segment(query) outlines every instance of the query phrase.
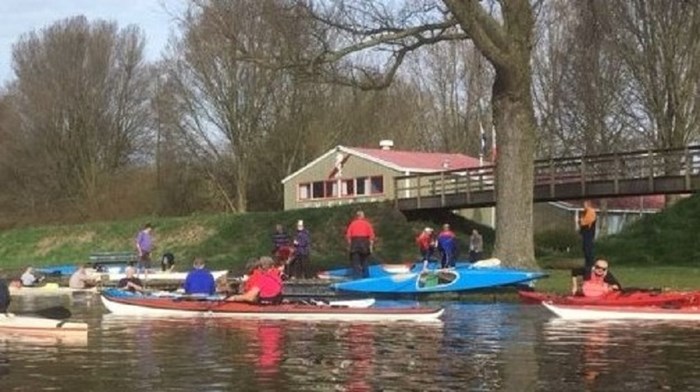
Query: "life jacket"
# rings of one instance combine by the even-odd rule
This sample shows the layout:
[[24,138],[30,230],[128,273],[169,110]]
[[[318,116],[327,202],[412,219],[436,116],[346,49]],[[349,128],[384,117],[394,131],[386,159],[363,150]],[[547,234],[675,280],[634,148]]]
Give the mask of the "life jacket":
[[423,232],[416,238],[416,242],[422,252],[430,249],[432,245],[432,239],[431,235],[424,232]]
[[606,295],[610,290],[609,285],[604,282],[604,276],[599,276],[594,273],[592,273],[590,279],[583,281],[582,292],[585,297],[600,297]]
[[279,273],[280,272],[275,269],[265,271],[261,271],[255,280],[254,285],[260,290],[259,295],[260,302],[266,300],[279,297],[282,292],[283,285],[281,277]]

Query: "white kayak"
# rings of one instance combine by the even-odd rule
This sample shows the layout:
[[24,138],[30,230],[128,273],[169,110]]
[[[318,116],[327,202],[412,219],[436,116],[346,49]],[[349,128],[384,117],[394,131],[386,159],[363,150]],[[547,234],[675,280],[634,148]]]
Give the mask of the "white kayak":
[[[137,278],[148,281],[185,281],[188,272],[172,272],[152,271],[147,274],[141,273],[137,274]],[[106,278],[102,278],[108,281],[117,282],[127,275],[121,271],[116,273],[108,273],[104,274],[96,273],[99,276],[106,276]],[[228,270],[218,270],[214,271],[211,271],[215,280],[225,276],[228,274]]]
[[44,336],[87,337],[88,325],[85,323],[51,319],[47,318],[23,316],[17,315],[0,313],[0,332],[26,335]]
[[562,319],[575,320],[677,320],[700,321],[700,308],[696,307],[686,307],[670,308],[654,306],[625,307],[581,305],[555,305],[550,302],[543,302],[544,306]]
[[158,317],[182,316],[189,317],[224,317],[254,319],[296,320],[305,321],[397,321],[420,322],[441,322],[440,317],[445,310],[441,308],[416,307],[408,308],[387,308],[336,306],[323,303],[315,304],[293,303],[284,303],[277,305],[262,305],[238,302],[232,302],[203,299],[188,299],[131,295],[110,291],[102,293],[101,298],[104,305],[112,314],[123,315]]
[[97,288],[78,289],[60,286],[55,283],[48,283],[42,286],[36,286],[10,287],[9,290],[11,296],[46,296],[69,295],[76,293],[94,294],[98,292]]

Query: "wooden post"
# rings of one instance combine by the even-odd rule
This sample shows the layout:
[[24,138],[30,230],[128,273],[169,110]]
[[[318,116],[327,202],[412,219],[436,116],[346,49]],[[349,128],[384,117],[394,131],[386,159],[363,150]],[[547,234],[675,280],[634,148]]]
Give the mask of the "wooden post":
[[470,181],[471,174],[471,170],[467,168],[466,175],[466,200],[467,204],[471,204],[471,179]]
[[444,207],[445,205],[445,193],[446,189],[445,188],[445,172],[443,171],[442,170],[440,174],[441,188],[441,206]]
[[555,171],[554,162],[552,157],[550,157],[549,164],[549,177],[550,185],[549,183],[550,194],[550,198],[554,198],[555,194]]
[[692,159],[689,152],[688,146],[686,145],[684,149],[684,157],[685,171],[684,169],[685,189],[687,191],[689,191],[691,187],[691,183],[690,178],[692,169],[691,160]]
[[421,185],[421,176],[419,173],[416,178],[416,189],[417,187],[416,194],[416,204],[417,202],[416,208],[421,208],[421,190],[422,192]]
[[653,193],[654,189],[654,161],[653,150],[648,150],[648,157],[647,161],[649,166],[648,185],[648,191]]
[[619,156],[617,152],[614,152],[613,158],[614,160],[613,165],[614,175],[613,179],[614,185],[614,192],[615,194],[619,194],[619,188],[620,166],[621,168],[620,163]]

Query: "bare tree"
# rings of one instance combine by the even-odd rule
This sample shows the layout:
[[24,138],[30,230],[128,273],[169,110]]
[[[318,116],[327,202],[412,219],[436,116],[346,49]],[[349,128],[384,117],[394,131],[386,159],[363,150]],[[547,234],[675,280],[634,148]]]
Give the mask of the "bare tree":
[[[492,116],[497,133],[498,155],[496,196],[498,208],[496,227],[495,255],[510,265],[533,267],[534,261],[532,206],[533,180],[533,162],[535,143],[535,119],[532,103],[530,58],[533,45],[534,14],[538,4],[533,5],[527,0],[507,0],[480,2],[475,0],[411,1],[388,4],[366,0],[325,2],[305,2],[310,17],[318,24],[317,37],[323,50],[309,60],[313,71],[336,82],[345,83],[369,89],[386,87],[390,84],[407,56],[422,46],[450,40],[472,40],[475,46],[494,68],[495,76],[491,94]],[[362,63],[362,54],[371,53]]]
[[637,121],[637,129],[643,129],[650,146],[661,148],[683,147],[691,140],[697,140],[700,123],[700,49],[700,3],[691,1],[632,0],[634,1],[605,3],[612,11],[617,23],[616,38],[618,52],[636,82],[635,109],[629,116]]
[[574,1],[564,0],[548,3],[540,20],[539,49],[535,58],[537,87],[535,93],[542,131],[547,134],[541,141],[547,143],[541,156],[548,157],[567,155],[596,154],[630,149],[639,144],[633,127],[628,120],[628,110],[633,93],[629,75],[616,52],[613,30],[615,23],[604,3],[593,1]]
[[33,173],[39,177],[43,192],[31,192],[36,196],[71,200],[76,205],[86,209],[85,213],[101,210],[99,191],[101,182],[139,156],[139,148],[147,145],[149,112],[147,104],[148,82],[143,61],[144,38],[139,29],[133,26],[120,30],[115,23],[101,21],[89,22],[85,17],[75,17],[60,21],[40,31],[23,35],[13,48],[13,67],[17,77],[14,100],[21,117],[22,144],[28,160],[43,169]]
[[295,41],[302,35],[299,31],[286,31],[295,27],[294,23],[284,23],[285,16],[276,11],[279,5],[274,1],[252,1],[223,2],[202,0],[194,1],[182,21],[182,39],[175,44],[168,77],[177,84],[178,107],[184,116],[179,128],[187,136],[191,152],[201,160],[214,189],[228,211],[246,211],[248,207],[247,193],[250,181],[251,166],[255,164],[257,147],[275,123],[275,115],[286,87],[289,83],[288,76],[280,70],[261,67],[254,63],[240,60],[244,57],[262,54],[286,57],[289,46],[296,47]]

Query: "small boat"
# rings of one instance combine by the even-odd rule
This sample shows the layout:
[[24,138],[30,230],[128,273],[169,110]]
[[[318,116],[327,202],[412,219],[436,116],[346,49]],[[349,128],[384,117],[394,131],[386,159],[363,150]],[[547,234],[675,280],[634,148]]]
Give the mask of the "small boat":
[[563,319],[572,320],[677,320],[696,321],[700,320],[700,309],[696,306],[668,307],[662,306],[640,306],[636,307],[622,306],[571,305],[558,305],[548,302],[541,303],[553,313]]
[[665,292],[643,291],[620,292],[616,291],[600,297],[591,297],[551,294],[532,291],[521,291],[517,292],[522,301],[526,303],[530,303],[539,304],[543,302],[548,302],[559,305],[587,305],[610,306],[629,306],[633,307],[644,306],[680,306],[696,304],[700,301],[700,292],[689,292],[671,291]]
[[[124,262],[106,261],[102,262],[89,262],[87,264],[91,270],[97,273],[123,273],[128,265],[128,264]],[[42,274],[52,276],[71,276],[79,267],[75,264],[65,264],[63,265],[58,265],[39,267],[34,268],[35,271]]]
[[25,297],[26,296],[47,296],[70,295],[79,293],[92,294],[97,293],[97,288],[78,289],[60,286],[56,283],[47,283],[41,286],[24,286],[18,287],[10,286],[9,291],[11,296]]
[[460,267],[388,275],[383,277],[361,279],[339,282],[331,284],[331,288],[340,291],[347,291],[372,293],[409,294],[449,292],[475,290],[510,285],[521,284],[547,276],[546,273],[506,268],[475,268],[471,266]]
[[[369,278],[382,277],[397,274],[403,274],[422,271],[423,265],[423,261],[416,261],[394,264],[387,263],[379,264],[373,264],[368,267]],[[353,276],[353,269],[349,268],[340,268],[326,271],[320,271],[317,275],[318,279],[340,280],[351,279]],[[456,261],[456,267],[487,268],[492,268],[499,267],[501,263],[499,259],[492,258],[473,263],[466,261]],[[440,269],[440,262],[432,259],[428,264],[428,269],[433,270]]]
[[35,336],[78,337],[83,335],[87,336],[88,325],[86,323],[72,322],[47,318],[23,316],[17,315],[0,313],[0,331],[6,333],[10,333]]
[[109,312],[118,315],[147,316],[184,316],[225,317],[255,319],[266,319],[316,321],[322,320],[345,321],[391,321],[434,322],[439,321],[444,309],[432,307],[422,307],[362,308],[346,306],[335,306],[331,304],[315,304],[283,303],[279,305],[261,305],[248,303],[203,299],[204,300],[134,295],[126,292],[118,293],[112,290],[107,290],[101,294],[102,302]]

